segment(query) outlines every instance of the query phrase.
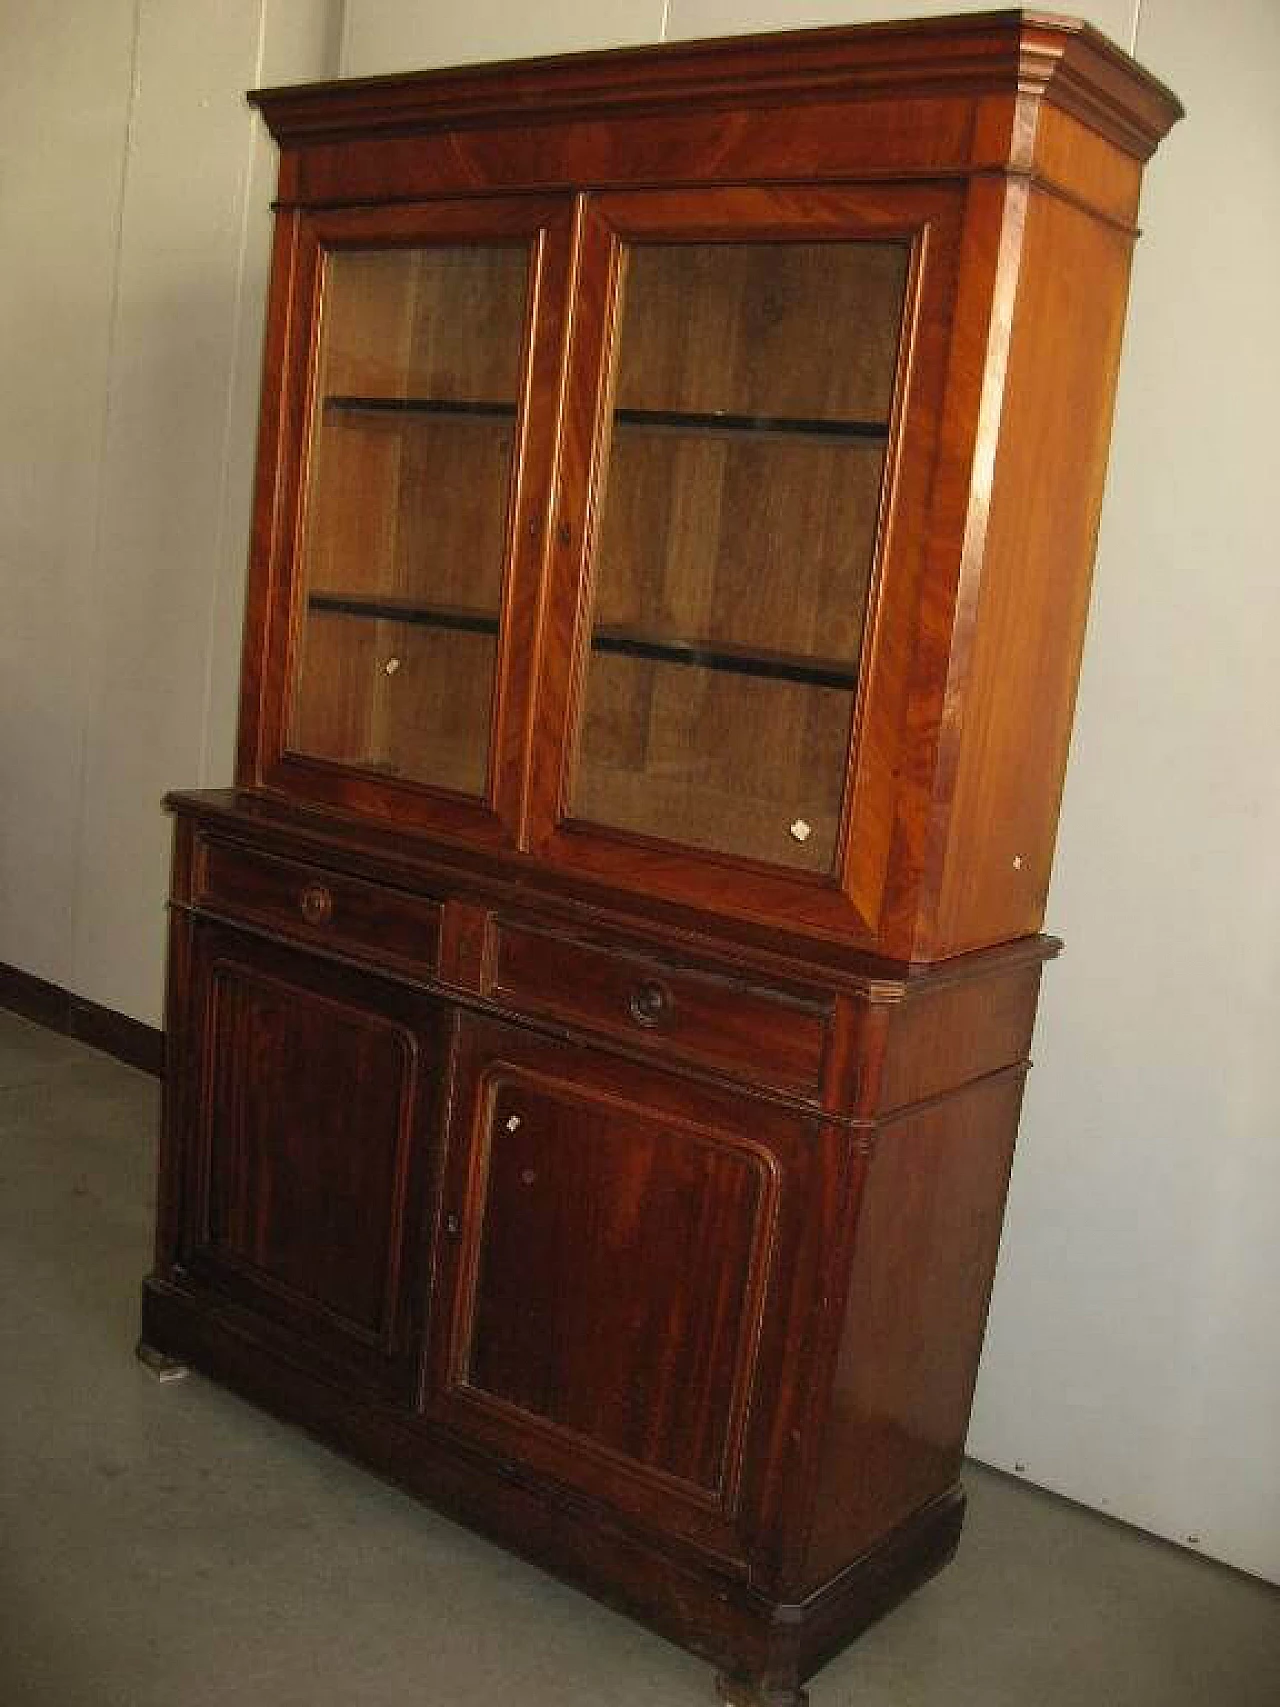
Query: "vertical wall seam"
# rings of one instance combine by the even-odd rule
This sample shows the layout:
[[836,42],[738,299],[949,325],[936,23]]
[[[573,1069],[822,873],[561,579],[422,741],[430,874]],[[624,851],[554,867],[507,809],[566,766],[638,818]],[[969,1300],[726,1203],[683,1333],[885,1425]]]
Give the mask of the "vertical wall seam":
[[[107,496],[106,468],[117,381],[116,369],[122,314],[122,283],[127,197],[140,97],[142,15],[144,0],[134,0],[129,83],[120,166],[114,244],[112,254],[104,389],[96,463],[93,531],[88,564],[89,589],[82,609],[91,610],[102,560]],[[79,967],[85,879],[89,861],[86,843],[88,818],[89,738],[106,689],[86,656],[87,691],[82,701],[75,784],[74,840],[65,986],[75,994],[82,994]]]
[[353,27],[352,11],[346,0],[338,0],[340,11],[339,41],[340,45],[338,75],[348,77],[351,60],[351,38]]
[[1132,23],[1131,28],[1129,49],[1132,56],[1138,57],[1138,42],[1142,19],[1143,0],[1134,0]]
[[[204,657],[197,770],[199,785],[208,786],[213,767],[212,736],[212,708],[219,611],[223,601],[229,543],[230,474],[236,424],[236,404],[239,386],[254,163],[259,141],[259,120],[256,113],[245,106],[247,144],[239,184],[239,218],[230,329],[230,341],[223,400],[223,429],[219,456],[216,521],[205,622]],[[251,79],[255,85],[262,81],[266,52],[268,0],[258,0],[256,38]]]

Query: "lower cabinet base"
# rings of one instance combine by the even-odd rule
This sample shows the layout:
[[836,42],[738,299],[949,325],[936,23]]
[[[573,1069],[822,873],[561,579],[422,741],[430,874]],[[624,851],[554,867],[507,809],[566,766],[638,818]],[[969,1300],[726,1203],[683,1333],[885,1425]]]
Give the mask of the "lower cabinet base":
[[182,1362],[216,1379],[497,1542],[657,1631],[718,1667],[720,1696],[732,1707],[803,1707],[802,1683],[852,1639],[943,1566],[954,1553],[961,1529],[965,1496],[953,1486],[799,1604],[773,1602],[731,1572],[673,1545],[659,1546],[613,1522],[598,1506],[567,1491],[527,1483],[518,1467],[433,1432],[373,1397],[345,1392],[260,1344],[236,1323],[172,1286],[154,1279],[144,1283],[140,1355],[147,1361]]

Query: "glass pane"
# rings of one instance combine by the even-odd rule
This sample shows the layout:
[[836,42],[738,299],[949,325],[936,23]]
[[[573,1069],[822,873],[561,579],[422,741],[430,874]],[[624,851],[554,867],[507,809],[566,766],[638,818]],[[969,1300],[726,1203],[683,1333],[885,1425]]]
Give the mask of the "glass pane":
[[836,849],[877,527],[909,257],[906,243],[842,242],[636,245],[627,252],[617,349],[612,439],[598,538],[592,646],[572,791],[574,818],[806,871],[830,871]]
[[331,251],[326,258],[319,366],[302,555],[304,586],[300,663],[294,690],[290,747],[301,753],[478,796],[485,788],[527,291],[528,255],[523,246]]

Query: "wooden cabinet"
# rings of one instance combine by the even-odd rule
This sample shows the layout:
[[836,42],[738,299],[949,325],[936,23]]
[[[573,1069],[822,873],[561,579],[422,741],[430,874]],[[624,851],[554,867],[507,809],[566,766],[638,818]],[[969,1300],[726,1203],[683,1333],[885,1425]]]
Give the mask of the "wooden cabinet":
[[694,1090],[662,1072],[489,1020],[463,1023],[446,1195],[448,1235],[433,1386],[440,1415],[457,1429],[567,1487],[579,1489],[662,1535],[675,1534],[740,1561],[752,1530],[746,1437],[761,1425],[764,1395],[776,1389],[785,1348],[777,1340],[819,1142],[818,1122],[710,1087]]
[[425,1293],[426,1232],[439,1151],[431,1136],[439,1118],[445,1058],[443,1011],[427,997],[203,921],[192,933],[187,1023],[194,1050],[185,1081],[175,1077],[169,1088],[189,1112],[185,1174],[170,1259],[185,1285],[289,1354],[300,1353],[338,1378],[412,1402],[417,1391]]
[[963,1506],[957,1483],[1042,964],[1057,945],[1040,934],[1085,613],[1142,165],[1179,111],[1168,92],[1088,28],[1010,13],[933,23],[800,33],[258,94],[281,154],[235,790],[175,795],[168,1087],[156,1268],[145,1289],[144,1342],[204,1368],[716,1662],[732,1699],[794,1704],[809,1672],[950,1555]]

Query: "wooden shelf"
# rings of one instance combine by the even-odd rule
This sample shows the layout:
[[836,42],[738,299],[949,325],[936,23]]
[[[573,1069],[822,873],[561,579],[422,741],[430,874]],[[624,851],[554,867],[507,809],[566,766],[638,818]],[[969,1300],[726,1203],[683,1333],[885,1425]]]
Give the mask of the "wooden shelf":
[[[613,414],[616,425],[645,432],[732,438],[805,440],[825,444],[857,442],[883,445],[888,440],[888,424],[884,421],[742,415],[717,412],[620,409]],[[422,397],[390,397],[331,395],[324,399],[324,408],[344,413],[390,415],[417,415],[484,420],[510,420],[516,415],[516,404],[492,401],[438,399]]]
[[[813,686],[849,690],[856,686],[858,671],[856,663],[792,653],[767,651],[704,638],[684,639],[613,626],[597,629],[592,636],[593,651],[761,678],[790,681]],[[496,614],[462,608],[425,605],[412,601],[315,591],[308,599],[309,610],[366,619],[385,620],[454,631],[496,635],[500,622]]]
[[618,409],[613,416],[617,425],[649,433],[665,433],[756,440],[799,440],[822,444],[869,443],[883,445],[888,441],[888,423],[880,421],[743,415],[729,413]]
[[804,654],[768,651],[705,638],[685,639],[657,635],[618,627],[597,628],[591,640],[595,651],[760,678],[790,681],[807,685],[848,690],[857,685],[858,665],[844,660],[812,657]]
[[516,405],[512,402],[439,399],[420,397],[390,397],[330,395],[323,399],[325,409],[345,413],[389,415],[421,415],[478,420],[513,420],[516,414]]
[[314,592],[308,596],[308,608],[313,611],[366,619],[383,620],[460,632],[496,635],[500,626],[497,614],[459,607],[423,605],[414,601],[327,592]]

